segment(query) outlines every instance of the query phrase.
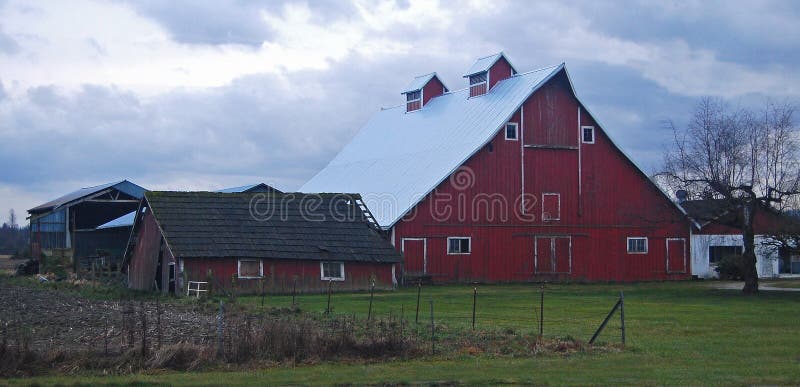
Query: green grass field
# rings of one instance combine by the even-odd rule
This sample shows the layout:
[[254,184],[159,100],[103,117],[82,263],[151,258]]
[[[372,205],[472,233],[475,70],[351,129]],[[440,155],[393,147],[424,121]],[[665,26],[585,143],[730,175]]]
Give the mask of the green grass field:
[[[278,367],[255,372],[162,373],[107,377],[87,376],[0,380],[0,384],[73,384],[169,384],[218,385],[241,384],[336,384],[409,383],[452,382],[477,385],[492,384],[633,384],[704,385],[799,384],[800,377],[800,292],[763,292],[757,296],[747,297],[734,290],[714,290],[707,282],[687,282],[615,285],[548,285],[545,293],[544,334],[550,337],[568,336],[587,341],[615,302],[620,291],[624,289],[627,336],[627,346],[623,352],[554,354],[528,358],[488,355],[437,355],[420,359],[370,364],[327,363],[294,367]],[[535,285],[485,285],[478,288],[476,320],[478,329],[513,329],[517,332],[536,332],[540,289]],[[468,286],[423,287],[420,324],[429,324],[429,300],[433,298],[435,321],[441,332],[471,329],[473,287]],[[372,313],[381,317],[403,315],[412,325],[415,317],[417,288],[375,293]],[[331,296],[332,313],[353,314],[365,319],[369,306],[369,293],[335,294]],[[327,307],[327,295],[301,295],[296,299],[300,308],[310,312],[323,312]],[[620,339],[619,318],[615,317],[600,337],[601,342],[618,343]],[[291,304],[291,296],[268,296],[263,299],[266,306],[287,306]],[[237,302],[256,309],[261,308],[261,297],[240,297]]]

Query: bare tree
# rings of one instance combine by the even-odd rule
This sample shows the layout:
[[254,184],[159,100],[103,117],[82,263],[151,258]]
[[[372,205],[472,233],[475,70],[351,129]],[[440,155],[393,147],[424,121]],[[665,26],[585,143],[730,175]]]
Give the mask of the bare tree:
[[14,229],[18,228],[17,221],[17,217],[15,212],[13,208],[9,210],[9,226]]
[[727,211],[739,214],[737,227],[741,230],[744,242],[744,293],[750,294],[758,291],[758,277],[756,267],[755,244],[753,224],[755,211],[760,206],[771,207],[780,211],[797,207],[797,195],[800,191],[800,141],[798,137],[798,129],[793,121],[794,107],[788,104],[767,103],[763,110],[756,112],[745,109],[732,109],[720,99],[705,98],[700,100],[686,128],[681,130],[672,123],[668,123],[674,134],[674,146],[666,152],[663,176],[667,177],[668,184],[673,188],[687,190],[694,198],[711,199],[721,199]]

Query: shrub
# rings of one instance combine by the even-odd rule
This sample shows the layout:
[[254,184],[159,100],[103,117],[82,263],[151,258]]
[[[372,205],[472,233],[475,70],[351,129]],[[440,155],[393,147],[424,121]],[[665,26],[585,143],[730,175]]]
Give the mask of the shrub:
[[742,255],[728,255],[721,258],[715,270],[719,273],[720,279],[737,280],[741,280],[743,277],[743,267],[744,261]]

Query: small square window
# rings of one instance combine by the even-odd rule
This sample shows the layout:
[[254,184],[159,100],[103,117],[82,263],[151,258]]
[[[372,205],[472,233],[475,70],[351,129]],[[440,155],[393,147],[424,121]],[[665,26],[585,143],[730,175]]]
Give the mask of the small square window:
[[594,126],[585,126],[583,127],[582,128],[582,142],[585,143],[589,143],[591,144],[595,142],[594,130]]
[[447,251],[447,255],[466,254],[470,254],[471,250],[471,238],[467,237],[447,237],[448,244]]
[[321,273],[321,280],[343,281],[345,279],[344,270],[344,266],[343,262],[326,262],[324,261],[320,263]]
[[238,259],[238,269],[237,274],[239,278],[261,278],[263,275],[263,266],[261,260],[251,259]]
[[628,237],[627,240],[627,252],[630,254],[644,254],[648,252],[648,247],[647,238],[643,237]]
[[518,124],[516,123],[507,123],[505,126],[505,139],[508,140],[518,140]]
[[417,91],[406,93],[407,102],[410,102],[420,100],[421,96],[421,91],[417,90],[419,91]]

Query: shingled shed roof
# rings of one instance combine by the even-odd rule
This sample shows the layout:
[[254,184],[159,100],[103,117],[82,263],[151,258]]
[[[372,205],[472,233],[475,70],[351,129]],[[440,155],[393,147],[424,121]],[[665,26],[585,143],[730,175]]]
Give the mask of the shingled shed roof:
[[703,200],[693,200],[681,202],[680,204],[685,210],[688,216],[699,222],[707,222],[716,220],[721,217],[727,215],[731,215],[729,202],[722,199],[707,199]]
[[361,198],[355,194],[244,193],[180,192],[147,192],[145,200],[161,229],[167,244],[176,257],[187,258],[221,257],[351,261],[392,263],[400,261],[400,255],[369,223],[363,212],[356,203]]

